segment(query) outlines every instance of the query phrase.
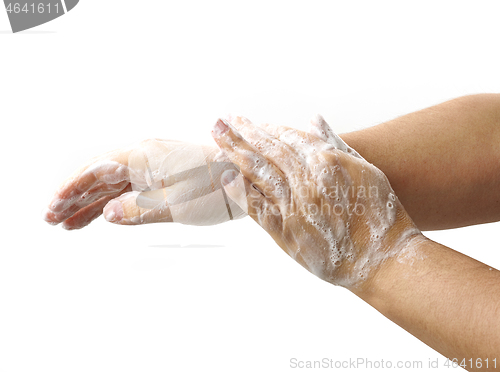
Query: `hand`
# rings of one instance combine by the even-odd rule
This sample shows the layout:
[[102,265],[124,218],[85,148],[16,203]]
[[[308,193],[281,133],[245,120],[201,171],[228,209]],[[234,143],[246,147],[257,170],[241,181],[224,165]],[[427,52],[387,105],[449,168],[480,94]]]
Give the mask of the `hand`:
[[62,223],[65,229],[76,229],[84,227],[104,212],[105,218],[111,222],[124,225],[132,225],[159,222],[179,222],[189,224],[208,225],[242,217],[244,213],[231,201],[227,199],[220,186],[220,177],[223,171],[236,168],[225,159],[217,148],[190,144],[174,141],[153,139],[143,141],[136,145],[104,154],[91,160],[78,170],[59,187],[44,214],[45,220],[52,224]]
[[377,168],[366,161],[334,134],[322,118],[317,117],[311,121],[313,135],[286,127],[275,127],[268,125],[258,128],[245,118],[237,117],[228,122],[219,120],[212,133],[217,144],[233,163],[239,166],[241,174],[231,170],[224,173],[222,179],[227,194],[233,200],[267,231],[284,251],[315,275],[331,283],[351,287],[363,282],[386,258],[396,255],[406,248],[408,241],[420,233],[407,214],[392,189],[385,175]]

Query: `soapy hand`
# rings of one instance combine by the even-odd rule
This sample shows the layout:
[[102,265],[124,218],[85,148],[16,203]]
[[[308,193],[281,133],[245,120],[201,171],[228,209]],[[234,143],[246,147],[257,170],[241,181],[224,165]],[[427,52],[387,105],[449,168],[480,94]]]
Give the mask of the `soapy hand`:
[[168,140],[150,139],[124,149],[113,151],[94,158],[78,170],[59,187],[44,213],[44,219],[51,224],[61,223],[65,229],[76,229],[84,227],[104,212],[105,218],[111,222],[124,225],[133,225],[157,222],[177,222],[196,225],[210,225],[242,217],[246,215],[232,201],[227,199],[220,185],[220,176],[226,170],[236,168],[220,152],[216,147],[203,146]]
[[322,117],[318,116],[311,121],[311,134],[290,128],[265,125],[258,128],[245,118],[237,117],[228,121],[219,120],[212,131],[215,141],[232,162],[239,166],[241,174],[232,169],[225,172],[222,179],[226,193],[234,201],[268,232],[284,251],[312,273],[331,283],[348,287],[356,286],[370,276],[383,261],[404,251],[409,241],[420,234],[394,193],[385,175],[377,168],[365,160],[333,133]]

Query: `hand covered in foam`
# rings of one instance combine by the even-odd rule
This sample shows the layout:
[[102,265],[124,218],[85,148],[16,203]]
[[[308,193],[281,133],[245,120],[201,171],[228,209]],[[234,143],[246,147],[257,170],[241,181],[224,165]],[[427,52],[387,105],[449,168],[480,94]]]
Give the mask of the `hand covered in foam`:
[[237,205],[226,197],[220,182],[221,173],[229,169],[237,169],[220,152],[217,148],[167,140],[152,139],[143,141],[136,145],[104,154],[91,160],[77,171],[59,187],[44,214],[45,220],[53,225],[63,222],[63,227],[70,229],[82,228],[104,212],[106,220],[117,224],[132,225],[157,222],[176,222],[195,225],[211,225],[243,217],[244,213]]
[[366,161],[332,132],[324,120],[318,116],[311,121],[311,134],[285,127],[275,127],[268,125],[257,127],[245,118],[239,117],[232,119],[230,123],[219,119],[212,133],[218,145],[231,161],[239,166],[241,174],[229,169],[223,174],[222,181],[227,194],[233,200],[267,231],[284,251],[315,275],[331,283],[349,287],[354,286],[366,279],[386,258],[399,254],[411,239],[420,234],[395,195],[385,175],[377,168]]

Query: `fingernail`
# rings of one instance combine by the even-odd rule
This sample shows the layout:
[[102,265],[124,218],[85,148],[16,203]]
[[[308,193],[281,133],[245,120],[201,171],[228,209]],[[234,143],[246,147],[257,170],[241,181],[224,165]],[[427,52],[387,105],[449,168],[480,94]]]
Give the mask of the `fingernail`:
[[49,209],[55,212],[59,212],[63,210],[65,205],[66,201],[65,199],[59,199],[50,204]]
[[222,119],[218,119],[212,131],[214,135],[218,137],[227,132],[229,129],[228,125]]
[[221,182],[223,186],[225,186],[232,182],[238,175],[238,172],[234,170],[227,170],[222,174],[221,178]]
[[109,222],[116,222],[120,221],[123,217],[123,211],[122,206],[120,202],[115,200],[111,200],[106,206],[104,211],[104,215],[105,219]]
[[62,226],[65,230],[71,231],[72,230],[76,230],[77,228],[73,226],[67,225],[63,223]]

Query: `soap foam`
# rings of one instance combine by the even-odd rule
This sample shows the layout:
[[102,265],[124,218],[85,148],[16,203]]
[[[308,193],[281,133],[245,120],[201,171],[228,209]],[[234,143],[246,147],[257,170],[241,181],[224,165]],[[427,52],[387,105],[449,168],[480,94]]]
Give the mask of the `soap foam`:
[[[292,129],[266,126],[282,142],[290,147],[290,158],[297,162],[294,172],[285,172],[286,178],[281,177],[276,171],[289,163],[276,163],[272,167],[257,154],[238,149],[238,154],[246,161],[260,191],[278,204],[281,215],[284,237],[284,250],[292,257],[317,276],[333,284],[351,287],[365,280],[373,270],[389,257],[396,255],[401,251],[406,239],[420,233],[416,227],[410,227],[389,247],[386,234],[396,225],[397,211],[402,208],[383,173],[365,160],[330,129],[322,117],[318,116],[311,121],[311,131],[318,139]],[[272,159],[276,158],[276,141],[249,136],[248,140],[265,155]],[[266,209],[256,218],[260,224],[269,229]],[[323,201],[327,201],[331,208],[329,213],[322,213]],[[317,210],[304,211],[313,204]],[[237,117],[238,122],[241,127],[242,119]],[[354,185],[363,186],[356,189]]]

